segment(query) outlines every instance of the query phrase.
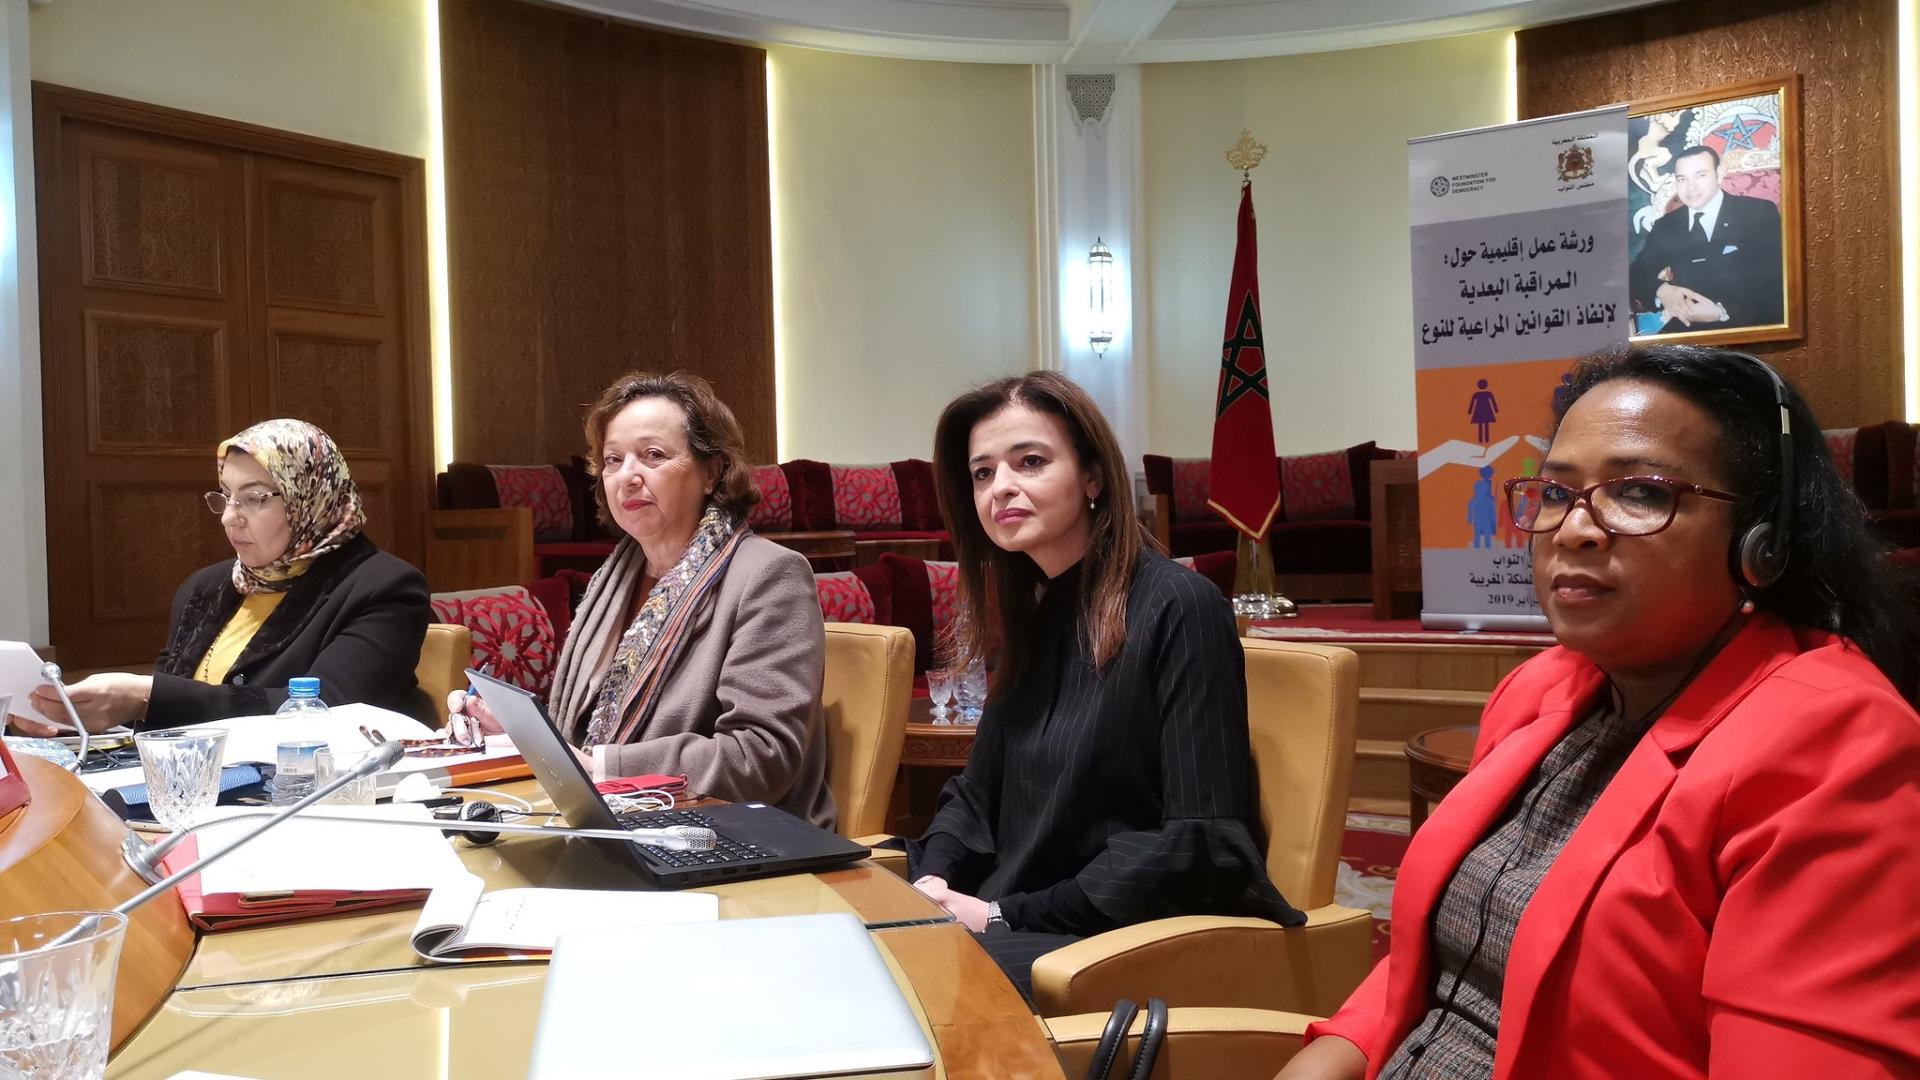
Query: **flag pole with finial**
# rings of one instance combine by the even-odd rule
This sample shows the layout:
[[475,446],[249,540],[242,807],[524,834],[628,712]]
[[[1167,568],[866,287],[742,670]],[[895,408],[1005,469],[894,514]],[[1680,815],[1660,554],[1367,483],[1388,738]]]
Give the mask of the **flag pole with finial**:
[[1281,506],[1280,476],[1276,463],[1263,328],[1259,309],[1257,252],[1250,174],[1266,156],[1268,149],[1244,129],[1225,155],[1227,163],[1242,174],[1237,237],[1222,350],[1209,478],[1209,506],[1236,528],[1236,558],[1233,606],[1242,634],[1253,620],[1297,616],[1297,606],[1275,589],[1271,550],[1265,541]]

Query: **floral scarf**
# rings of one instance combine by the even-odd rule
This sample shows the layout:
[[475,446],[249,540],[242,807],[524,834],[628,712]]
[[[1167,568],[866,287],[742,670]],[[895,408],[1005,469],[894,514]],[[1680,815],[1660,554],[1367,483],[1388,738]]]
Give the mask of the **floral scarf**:
[[624,538],[587,587],[560,659],[549,712],[564,730],[570,730],[591,699],[592,709],[582,746],[627,742],[647,715],[673,663],[688,641],[687,629],[705,597],[721,579],[742,538],[749,533],[740,516],[715,505],[706,507],[693,538],[678,562],[661,574],[630,626],[625,627],[606,674],[597,682],[586,668],[604,654],[610,635],[621,632],[617,622],[645,570],[645,558],[635,540]]
[[343,456],[331,438],[317,426],[297,419],[276,419],[259,422],[218,445],[216,459],[223,463],[229,450],[240,449],[258,462],[280,487],[291,531],[288,549],[267,566],[252,568],[236,559],[232,571],[233,587],[241,594],[285,592],[318,558],[335,550],[359,535],[366,521],[362,503]]

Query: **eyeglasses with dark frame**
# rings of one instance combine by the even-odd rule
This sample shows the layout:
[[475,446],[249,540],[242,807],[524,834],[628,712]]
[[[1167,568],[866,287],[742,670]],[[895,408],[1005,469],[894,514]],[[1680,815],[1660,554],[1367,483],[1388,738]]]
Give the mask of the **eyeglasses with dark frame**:
[[263,510],[274,498],[284,498],[283,493],[263,490],[252,490],[237,496],[230,496],[221,491],[210,491],[205,493],[204,500],[209,510],[217,516],[223,516],[228,506],[236,507],[243,515],[251,516]]
[[1646,536],[1660,533],[1672,524],[1683,494],[1736,504],[1738,495],[1692,483],[1649,475],[1613,478],[1578,490],[1540,477],[1513,478],[1504,483],[1510,519],[1518,530],[1536,534],[1557,532],[1574,506],[1585,501],[1596,524],[1611,536]]

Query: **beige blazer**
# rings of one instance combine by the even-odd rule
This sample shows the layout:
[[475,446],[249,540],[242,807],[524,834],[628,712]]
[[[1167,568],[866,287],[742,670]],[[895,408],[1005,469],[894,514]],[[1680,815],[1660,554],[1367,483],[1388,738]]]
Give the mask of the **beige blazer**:
[[[743,538],[723,577],[691,618],[688,642],[668,671],[651,715],[629,743],[606,748],[606,775],[685,774],[692,790],[725,800],[768,802],[828,830],[836,827],[836,812],[826,777],[827,756],[821,698],[826,646],[823,622],[811,567],[804,556],[755,534]],[[578,745],[587,716],[563,719],[569,740]],[[594,673],[596,684],[604,674],[604,665]]]

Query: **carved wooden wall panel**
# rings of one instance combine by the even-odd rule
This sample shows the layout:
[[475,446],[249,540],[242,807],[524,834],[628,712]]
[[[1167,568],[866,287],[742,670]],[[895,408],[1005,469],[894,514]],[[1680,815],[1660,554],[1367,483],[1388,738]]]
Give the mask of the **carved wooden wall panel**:
[[201,496],[218,484],[213,450],[221,439],[260,419],[291,414],[319,423],[341,442],[370,514],[366,532],[382,547],[417,563],[431,475],[431,415],[426,341],[423,165],[414,160],[112,98],[34,85],[50,599],[53,641],[69,668],[150,663],[163,643],[171,596],[189,573],[233,554]]
[[142,160],[110,154],[92,155],[84,167],[90,184],[84,198],[87,206],[86,272],[89,283],[134,285],[218,293],[221,286],[221,180],[212,157],[188,153],[162,155],[156,160]]
[[461,0],[440,6],[452,317],[455,457],[493,463],[552,463],[582,452],[581,411],[616,375],[635,368],[691,370],[709,378],[739,418],[756,459],[771,460],[774,450],[770,220],[763,51],[614,24],[509,0]]
[[1893,0],[1750,0],[1741,4],[1672,4],[1525,31],[1518,38],[1521,116],[1533,117],[1798,72],[1803,78],[1802,116],[1806,317],[1805,341],[1751,345],[1798,384],[1826,427],[1854,426],[1897,417],[1903,413],[1895,114],[1896,7]]
[[203,455],[230,431],[231,413],[228,405],[224,323],[213,321],[123,317],[91,312],[86,315],[87,371],[91,449],[174,451]]
[[267,191],[268,282],[271,298],[277,303],[349,307],[375,313],[381,311],[376,244],[376,203],[348,194],[269,184]]
[[[136,484],[99,482],[92,485],[93,521],[86,543],[92,568],[90,619],[103,624],[136,624],[147,621],[156,607],[164,614],[187,573],[233,555],[217,519],[201,500],[202,493],[215,487],[212,447],[208,446],[199,470],[204,475],[198,483],[149,481]],[[158,642],[150,652],[157,656]]]
[[381,430],[381,412],[363,405],[378,398],[381,386],[381,342],[360,341],[277,334],[273,338],[273,384],[277,414],[306,419],[324,428],[349,457],[362,452],[380,452],[388,442]]

